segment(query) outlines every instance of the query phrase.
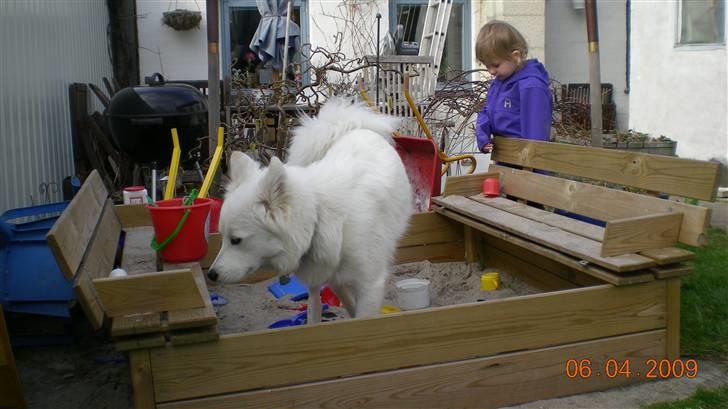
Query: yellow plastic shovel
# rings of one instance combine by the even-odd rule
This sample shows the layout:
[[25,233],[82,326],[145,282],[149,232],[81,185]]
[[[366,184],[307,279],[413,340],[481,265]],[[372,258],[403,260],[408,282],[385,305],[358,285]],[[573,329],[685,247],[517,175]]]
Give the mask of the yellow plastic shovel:
[[179,163],[181,152],[177,130],[176,128],[172,128],[171,131],[173,142],[173,153],[170,166],[166,188],[164,196],[164,200],[172,199],[175,191],[176,181],[178,171]]
[[224,142],[224,132],[223,127],[219,127],[218,130],[217,145],[209,168],[206,175],[202,186],[198,195],[198,198],[205,198],[207,195],[212,182],[212,180],[216,172],[220,162],[223,150]]

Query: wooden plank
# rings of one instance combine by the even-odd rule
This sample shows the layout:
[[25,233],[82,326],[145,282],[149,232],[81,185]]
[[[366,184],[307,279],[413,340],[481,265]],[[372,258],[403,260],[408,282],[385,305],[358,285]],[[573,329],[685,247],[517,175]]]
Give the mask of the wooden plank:
[[658,249],[675,245],[678,238],[682,217],[682,213],[662,213],[653,215],[636,217],[611,221],[607,223],[602,244],[601,256],[606,257],[652,249]]
[[449,243],[443,243],[428,245],[405,247],[398,248],[395,255],[395,264],[400,264],[427,260],[435,263],[448,262],[459,262],[464,260],[465,249],[462,242],[451,242]]
[[410,220],[408,229],[398,243],[398,247],[405,247],[417,245],[439,243],[457,241],[461,240],[463,236],[462,225],[456,223],[433,212],[417,213],[412,216]]
[[442,196],[454,195],[469,196],[476,194],[481,193],[483,189],[483,181],[490,177],[500,178],[499,172],[487,172],[485,173],[478,173],[469,175],[451,176],[446,178],[445,188]]
[[155,409],[155,399],[153,385],[152,369],[149,351],[145,349],[129,351],[129,359],[131,374],[131,381],[134,393],[133,392],[134,407],[137,409]]
[[99,329],[103,325],[104,317],[104,312],[98,300],[94,287],[91,282],[95,278],[106,277],[113,268],[119,242],[119,237],[121,230],[121,225],[114,211],[114,206],[110,199],[106,199],[106,201],[101,218],[91,239],[85,256],[77,272],[73,287],[78,300],[94,329]]
[[480,231],[485,233],[490,236],[496,237],[563,264],[578,271],[583,272],[604,281],[617,286],[630,285],[654,280],[653,275],[639,271],[627,274],[622,274],[618,275],[603,269],[586,261],[574,258],[557,251],[532,242],[465,216],[450,210],[435,206],[434,210],[448,217],[475,228]]
[[668,279],[666,283],[667,322],[667,328],[666,355],[668,359],[673,360],[680,358],[680,294],[681,280],[678,276],[677,278]]
[[[485,234],[483,241],[486,252],[493,248],[508,254],[511,258],[535,267],[564,280],[572,285],[560,288],[568,288],[601,285],[607,283],[605,281],[570,267],[564,264],[534,252],[503,239]],[[614,277],[622,277],[616,275]],[[555,288],[551,291],[559,289]],[[646,280],[645,282],[653,280]]]
[[210,342],[218,340],[220,336],[216,326],[212,326],[203,328],[198,328],[173,331],[169,334],[170,342],[173,345],[178,346],[199,343]]
[[[204,306],[190,309],[170,310],[167,315],[168,319],[168,329],[173,330],[216,325],[218,321],[206,284],[201,268],[199,263],[185,263],[183,266],[178,264],[174,266],[179,267],[184,267],[192,270],[195,282],[203,300]],[[167,269],[167,264],[164,269]]]
[[[547,270],[535,264],[533,264],[526,258],[517,257],[495,246],[487,246],[483,253],[483,263],[489,268],[496,268],[519,278],[531,286],[539,289],[543,291],[555,291],[579,287],[578,286],[559,275],[554,274]],[[490,244],[490,237],[486,237],[485,242]]]
[[49,231],[47,235],[48,243],[65,277],[69,280],[73,279],[81,263],[102,212],[108,193],[97,170],[93,170],[69,205]]
[[589,261],[611,270],[621,272],[638,270],[655,265],[654,261],[648,258],[634,254],[616,256],[607,258],[600,256],[601,248],[601,243],[537,222],[488,206],[460,196],[448,196],[443,198],[433,198],[433,203],[463,214],[538,243]]
[[103,326],[105,319],[105,313],[96,295],[96,291],[90,279],[85,279],[74,283],[73,290],[85,315],[94,329],[97,330]]
[[[159,409],[230,409],[245,408],[249,409],[288,408],[342,408],[346,407],[369,408],[431,409],[460,408],[484,409],[495,408],[531,401],[607,389],[644,380],[645,369],[644,362],[651,358],[659,360],[664,356],[665,330],[658,330],[638,334],[615,337],[553,347],[443,364],[420,367],[321,382],[160,404]],[[607,359],[613,359],[620,363],[629,361],[635,374],[631,379],[621,376],[610,378],[603,374],[583,379],[571,379],[565,375],[565,362],[570,359],[578,361],[589,359],[593,368],[605,368]]]
[[114,346],[117,351],[127,351],[152,348],[165,346],[167,341],[164,334],[160,333],[149,333],[151,334],[135,335],[136,336],[121,337],[114,340]]
[[648,270],[654,274],[657,279],[666,279],[670,278],[679,277],[690,273],[694,271],[694,267],[691,265],[686,265],[679,263],[674,265],[653,267]]
[[720,167],[719,163],[601,148],[510,138],[495,137],[495,147],[491,160],[572,175],[665,193],[711,201],[715,198]]
[[130,316],[121,316],[113,318],[111,322],[111,337],[118,337],[151,333],[158,333],[163,331],[165,327],[164,326],[161,318],[160,313],[149,313],[145,314],[137,314]]
[[6,324],[2,307],[0,305],[0,407],[17,408],[25,409],[26,405],[20,380],[15,361],[13,356]]
[[259,331],[220,337],[218,342],[150,350],[154,377],[155,395],[159,403],[169,401],[310,382],[371,372],[490,356],[498,354],[664,328],[666,324],[665,281],[654,281],[649,283],[618,288],[608,285],[406,312],[361,319],[336,321],[274,330]]
[[702,246],[706,240],[705,234],[710,220],[710,210],[702,207],[594,185],[519,170],[495,165],[491,165],[490,170],[502,171],[503,177],[502,189],[508,195],[524,198],[542,204],[600,220],[607,221],[666,212],[684,213],[680,229],[679,241],[692,246]]
[[604,239],[604,228],[564,216],[523,204],[501,197],[487,197],[481,194],[470,196],[470,199],[507,212],[513,214],[536,221],[600,242]]
[[[508,254],[525,262],[536,266],[578,286],[586,286],[601,285],[606,283],[606,281],[589,274],[583,272],[558,261],[537,253],[527,247],[523,247],[511,241],[486,234],[484,241],[486,248],[494,247]],[[623,277],[618,275],[613,275],[616,277]]]
[[137,227],[152,226],[151,218],[146,205],[140,204],[136,204],[132,205],[117,205],[114,207],[124,229]]
[[108,316],[112,317],[153,312],[159,312],[200,307],[205,305],[194,278],[192,270],[183,270],[159,272],[131,276],[102,278],[93,280],[96,291],[102,305]]
[[676,247],[665,247],[667,248],[651,249],[642,251],[638,254],[654,259],[659,266],[672,264],[685,261],[691,260],[696,256],[693,252]]
[[477,261],[478,257],[477,258],[478,247],[477,243],[478,237],[478,232],[472,228],[468,226],[464,226],[464,245],[465,261],[468,263],[472,263]]

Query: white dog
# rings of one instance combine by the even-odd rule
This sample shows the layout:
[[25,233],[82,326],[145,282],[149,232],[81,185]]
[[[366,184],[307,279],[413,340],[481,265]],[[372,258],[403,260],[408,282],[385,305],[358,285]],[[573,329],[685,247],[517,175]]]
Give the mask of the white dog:
[[389,136],[394,129],[393,120],[362,106],[349,104],[341,99],[331,99],[323,106],[317,118],[302,117],[302,125],[294,130],[286,166],[274,157],[267,169],[262,169],[249,157],[239,152],[232,153],[229,168],[229,182],[220,218],[220,231],[223,237],[222,248],[208,274],[209,279],[224,282],[237,282],[259,269],[271,269],[279,273],[293,272],[309,289],[308,322],[321,322],[320,288],[327,283],[341,299],[352,318],[377,314],[381,306],[389,270],[398,241],[405,230],[413,210],[412,192],[406,172]]

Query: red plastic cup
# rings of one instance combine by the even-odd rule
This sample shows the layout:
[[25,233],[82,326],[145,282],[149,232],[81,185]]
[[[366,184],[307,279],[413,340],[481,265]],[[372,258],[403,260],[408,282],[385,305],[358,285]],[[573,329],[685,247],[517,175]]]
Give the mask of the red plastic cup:
[[486,178],[483,183],[483,194],[488,197],[495,197],[500,195],[500,187],[498,178]]

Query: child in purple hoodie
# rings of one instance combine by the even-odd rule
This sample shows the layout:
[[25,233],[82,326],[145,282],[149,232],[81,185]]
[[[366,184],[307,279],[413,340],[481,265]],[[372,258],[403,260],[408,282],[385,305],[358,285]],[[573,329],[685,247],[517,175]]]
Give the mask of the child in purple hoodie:
[[491,135],[496,135],[537,140],[549,141],[553,105],[550,91],[548,74],[543,65],[536,59],[526,60],[528,48],[524,38],[514,27],[503,21],[493,20],[484,25],[479,32],[476,45],[476,58],[487,67],[489,73],[495,77],[488,91],[485,106],[478,115],[476,123],[476,137],[478,149],[486,154],[492,151]]

